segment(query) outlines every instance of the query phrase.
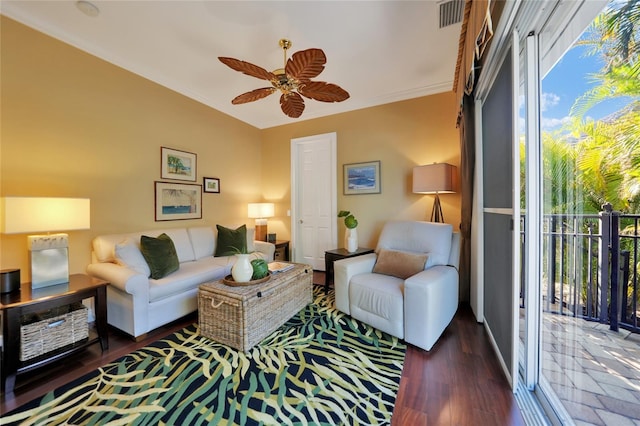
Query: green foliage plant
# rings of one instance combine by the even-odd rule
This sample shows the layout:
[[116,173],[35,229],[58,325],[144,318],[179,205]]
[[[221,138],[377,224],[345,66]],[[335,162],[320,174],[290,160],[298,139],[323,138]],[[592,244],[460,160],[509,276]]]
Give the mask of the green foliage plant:
[[347,228],[352,229],[356,228],[358,224],[358,222],[354,215],[350,213],[350,211],[341,210],[338,214],[338,217],[344,217],[344,223]]

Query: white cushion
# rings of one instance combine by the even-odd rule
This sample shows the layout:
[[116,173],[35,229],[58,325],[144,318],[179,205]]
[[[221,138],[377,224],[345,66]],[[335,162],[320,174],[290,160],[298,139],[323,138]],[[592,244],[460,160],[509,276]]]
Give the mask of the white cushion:
[[97,261],[102,263],[107,262],[116,263],[115,254],[115,245],[130,237],[139,245],[139,236],[136,238],[135,234],[113,234],[111,235],[103,235],[95,237],[92,242],[93,250]]
[[395,277],[372,273],[367,273],[352,276],[349,288],[349,300],[351,316],[385,332],[400,338],[404,338],[404,301],[403,296],[404,280]]
[[158,280],[149,279],[149,302],[152,303],[161,299],[185,292],[192,289],[197,289],[200,284],[207,282],[224,278],[229,273],[231,266],[219,265],[215,257],[208,257],[198,261],[181,263],[179,270]]
[[114,250],[116,263],[129,268],[147,277],[150,277],[150,269],[143,256],[139,248],[137,243],[128,237],[116,245]]
[[187,232],[186,228],[177,228],[173,229],[167,229],[159,232],[155,235],[151,236],[156,237],[162,233],[166,233],[170,237],[174,244],[178,257],[179,262],[181,263],[195,260],[195,256],[191,241]]
[[247,228],[247,233],[246,231],[247,237],[247,252],[250,253],[254,252],[256,250],[254,240],[255,242],[255,228]]
[[156,238],[163,233],[167,234],[172,240],[176,249],[178,256],[179,262],[191,261],[195,260],[195,256],[187,230],[184,228],[172,228],[122,234],[101,235],[95,238],[92,243],[96,259],[100,262],[115,262],[115,245],[121,242],[127,238],[131,238],[139,247],[140,237],[143,235]]
[[198,260],[208,256],[213,256],[215,249],[215,238],[213,228],[209,227],[193,227],[188,229],[188,231],[194,251],[195,259]]
[[377,247],[377,251],[384,249],[430,254],[425,267],[426,268],[437,265],[447,265],[449,259],[453,229],[452,225],[448,224],[428,222],[410,221],[390,221],[385,224],[380,236]]

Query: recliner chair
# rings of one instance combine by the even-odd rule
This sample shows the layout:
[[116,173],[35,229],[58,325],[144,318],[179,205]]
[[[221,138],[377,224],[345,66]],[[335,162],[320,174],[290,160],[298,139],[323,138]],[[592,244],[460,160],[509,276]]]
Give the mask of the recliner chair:
[[337,309],[380,330],[402,339],[411,344],[426,350],[430,350],[453,318],[458,306],[458,291],[459,281],[458,270],[460,242],[460,234],[453,231],[450,224],[415,221],[389,221],[383,228],[376,249],[376,253],[339,260],[334,263],[335,302]]

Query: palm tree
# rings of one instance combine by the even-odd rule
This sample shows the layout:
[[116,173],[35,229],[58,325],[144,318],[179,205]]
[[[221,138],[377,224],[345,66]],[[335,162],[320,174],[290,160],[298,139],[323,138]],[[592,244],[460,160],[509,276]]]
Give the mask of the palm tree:
[[600,84],[579,98],[572,107],[571,114],[581,117],[591,108],[602,101],[616,97],[626,96],[637,100],[640,96],[640,0],[613,0],[604,12],[595,19],[586,37],[575,44],[590,46],[589,55],[599,54],[604,63],[603,68],[591,77]]
[[575,178],[578,173],[576,165],[576,154],[574,145],[560,132],[554,133],[544,132],[542,136],[543,152],[543,175],[545,192],[544,197],[545,213],[567,213],[577,211],[584,211],[583,205],[584,201],[583,192]]
[[[610,202],[615,209],[631,213],[640,211],[640,24],[640,0],[612,0],[604,12],[595,19],[586,36],[576,44],[591,46],[589,55],[599,54],[604,64],[601,70],[590,77],[598,84],[577,99],[572,107],[570,114],[575,117],[570,126],[573,139],[578,141],[576,145],[576,164],[579,170],[577,178],[584,190],[590,210],[594,208],[598,211],[604,202]],[[584,118],[588,111],[602,101],[623,96],[630,101],[625,108],[597,121]]]
[[640,2],[637,0],[618,1],[611,2],[612,8],[602,16],[602,35],[613,42],[608,54],[611,59],[610,69],[617,65],[627,65],[631,68],[631,72],[630,76],[640,76],[640,64],[637,59],[640,55],[640,45],[638,36],[639,32],[638,26],[640,23]]
[[172,169],[172,173],[176,174],[180,174],[183,169],[184,169],[184,165],[179,157],[171,155],[169,155],[167,161],[169,168],[170,172]]

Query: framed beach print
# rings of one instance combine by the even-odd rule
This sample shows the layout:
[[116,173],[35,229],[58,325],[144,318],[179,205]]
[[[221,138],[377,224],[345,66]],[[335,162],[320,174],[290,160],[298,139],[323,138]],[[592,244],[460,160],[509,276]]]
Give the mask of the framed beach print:
[[161,179],[167,179],[189,181],[196,181],[197,172],[196,167],[197,158],[196,154],[169,148],[161,147]]
[[220,179],[218,178],[210,178],[206,177],[204,178],[203,179],[203,188],[204,192],[211,193],[220,193]]
[[381,193],[380,170],[380,161],[373,161],[369,162],[346,164],[343,165],[343,175],[344,195],[373,194]]
[[195,184],[187,184],[163,182],[155,181],[155,221],[162,221],[191,219],[202,219],[202,186]]

